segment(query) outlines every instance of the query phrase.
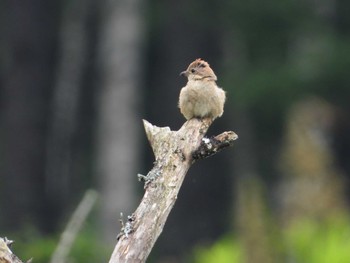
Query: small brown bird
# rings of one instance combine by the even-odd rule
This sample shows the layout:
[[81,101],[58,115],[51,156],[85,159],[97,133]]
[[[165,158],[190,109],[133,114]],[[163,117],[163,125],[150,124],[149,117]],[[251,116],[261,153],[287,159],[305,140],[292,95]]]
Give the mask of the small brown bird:
[[216,85],[217,77],[207,62],[201,59],[197,59],[189,65],[186,71],[181,72],[180,75],[185,75],[188,79],[186,86],[181,89],[179,100],[179,107],[181,112],[187,120],[194,118],[202,118],[209,117],[213,120],[218,117],[221,117],[223,113],[223,109],[226,97],[224,91]]

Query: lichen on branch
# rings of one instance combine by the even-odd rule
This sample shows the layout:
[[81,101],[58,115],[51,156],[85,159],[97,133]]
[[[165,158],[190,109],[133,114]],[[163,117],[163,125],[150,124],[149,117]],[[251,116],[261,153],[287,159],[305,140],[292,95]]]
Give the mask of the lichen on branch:
[[188,170],[195,160],[204,158],[212,155],[227,147],[232,145],[237,136],[234,132],[225,132],[211,139],[207,139],[213,147],[208,147],[203,138],[212,122],[210,118],[199,119],[194,118],[184,123],[185,124],[177,131],[173,131],[168,127],[158,127],[144,120],[144,125],[147,137],[153,150],[155,157],[154,166],[147,175],[138,175],[139,180],[144,181],[145,191],[144,195],[137,209],[132,215],[132,220],[128,221],[128,228],[133,229],[125,235],[125,227],[118,236],[118,241],[109,263],[124,262],[140,263],[145,262],[155,243],[162,231],[168,216],[176,201],[182,183]]

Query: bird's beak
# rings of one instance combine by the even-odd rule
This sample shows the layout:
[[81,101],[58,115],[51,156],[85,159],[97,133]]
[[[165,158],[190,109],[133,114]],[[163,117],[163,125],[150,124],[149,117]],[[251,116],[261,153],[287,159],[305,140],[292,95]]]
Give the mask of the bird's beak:
[[180,73],[180,76],[183,76],[188,77],[188,71],[184,71]]

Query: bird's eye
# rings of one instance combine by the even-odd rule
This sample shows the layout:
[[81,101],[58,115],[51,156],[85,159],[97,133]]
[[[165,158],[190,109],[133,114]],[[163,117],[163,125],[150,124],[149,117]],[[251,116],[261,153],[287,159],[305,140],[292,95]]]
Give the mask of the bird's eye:
[[196,70],[195,69],[191,69],[191,73],[195,73]]

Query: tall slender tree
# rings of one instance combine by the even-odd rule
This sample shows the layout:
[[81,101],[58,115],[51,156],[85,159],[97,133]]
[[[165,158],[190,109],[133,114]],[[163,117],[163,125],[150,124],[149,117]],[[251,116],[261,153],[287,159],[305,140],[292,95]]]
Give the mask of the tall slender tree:
[[100,213],[103,232],[107,240],[114,241],[118,231],[118,219],[121,212],[126,215],[132,212],[136,204],[136,198],[134,184],[136,179],[139,153],[138,137],[141,126],[141,120],[139,112],[140,94],[139,87],[141,75],[141,51],[143,36],[143,23],[142,5],[140,0],[102,1],[101,18],[101,35],[99,49],[99,61],[100,91],[98,105],[99,113],[97,147],[98,153],[97,176],[102,196]]
[[46,150],[45,188],[47,197],[47,201],[52,209],[48,216],[53,225],[56,225],[61,218],[64,207],[74,194],[72,190],[72,168],[74,160],[73,140],[77,127],[82,81],[87,53],[87,21],[91,1],[87,0],[75,0],[65,4],[62,14],[59,42],[59,59],[55,74],[55,82],[51,109],[48,118],[48,132]]

